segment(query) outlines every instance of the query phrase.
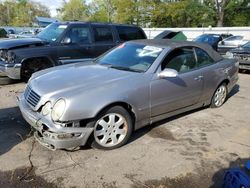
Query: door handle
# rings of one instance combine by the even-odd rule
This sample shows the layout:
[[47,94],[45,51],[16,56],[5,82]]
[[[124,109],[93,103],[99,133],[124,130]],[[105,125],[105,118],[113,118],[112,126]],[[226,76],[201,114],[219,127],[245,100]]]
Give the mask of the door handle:
[[200,76],[194,78],[194,80],[199,81],[203,80],[203,76],[200,75]]

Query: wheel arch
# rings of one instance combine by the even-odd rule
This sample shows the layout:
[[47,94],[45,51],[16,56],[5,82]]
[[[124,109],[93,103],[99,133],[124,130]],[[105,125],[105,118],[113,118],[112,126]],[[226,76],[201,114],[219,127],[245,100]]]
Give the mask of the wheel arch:
[[132,105],[126,102],[122,101],[116,101],[118,102],[113,102],[106,105],[101,108],[95,115],[95,117],[96,117],[103,112],[108,109],[115,106],[120,106],[124,108],[124,109],[128,111],[131,116],[133,123],[133,127],[136,120],[136,113]]
[[55,62],[50,58],[46,56],[39,56],[35,57],[31,57],[25,58],[21,61],[20,76],[22,80],[23,74],[22,76],[24,69],[24,65],[29,62],[33,60],[41,60],[41,59],[46,61],[46,62],[52,66],[55,66]]
[[43,59],[50,63],[54,66],[55,64],[55,62],[50,58],[46,56],[39,56],[35,57],[30,57],[22,59],[21,64],[22,65],[32,60],[37,59]]
[[221,85],[224,83],[227,85],[231,82],[230,81],[228,78],[227,78],[223,79],[223,80],[219,82],[219,85],[218,83],[216,89]]

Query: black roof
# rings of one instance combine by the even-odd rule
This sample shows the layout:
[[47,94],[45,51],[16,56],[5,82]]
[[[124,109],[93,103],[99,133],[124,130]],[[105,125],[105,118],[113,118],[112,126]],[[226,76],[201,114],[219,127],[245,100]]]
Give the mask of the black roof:
[[146,45],[158,47],[163,48],[167,48],[174,49],[184,47],[195,47],[200,48],[207,52],[215,61],[219,61],[223,59],[221,55],[214,50],[210,45],[203,43],[199,43],[191,41],[179,41],[171,39],[145,39],[143,40],[137,40],[127,42],[129,43],[134,43]]
[[131,24],[121,24],[117,23],[101,22],[94,22],[86,21],[88,22],[80,21],[66,21],[62,22],[57,22],[55,23],[62,24],[67,24],[65,25],[73,24],[77,24],[75,25],[80,24],[102,24],[109,25],[122,26],[135,27],[139,27],[139,26]]

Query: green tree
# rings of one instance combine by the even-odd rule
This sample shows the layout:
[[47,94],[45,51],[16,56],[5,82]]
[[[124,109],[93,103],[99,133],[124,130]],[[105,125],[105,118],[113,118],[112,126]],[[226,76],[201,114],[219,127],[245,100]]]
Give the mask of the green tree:
[[32,26],[33,23],[35,19],[35,16],[41,16],[50,17],[49,9],[47,7],[43,6],[39,3],[34,3],[28,0],[21,0],[17,1],[11,0],[7,0],[1,3],[0,4],[0,10],[1,12],[0,25],[20,26]]
[[86,8],[85,1],[81,0],[70,0],[68,3],[64,2],[63,8],[60,10],[61,18],[66,21],[73,20],[87,20]]
[[225,8],[225,14],[224,25],[227,26],[249,26],[250,24],[250,8],[249,1],[247,0],[240,0],[242,1],[236,0],[231,0]]

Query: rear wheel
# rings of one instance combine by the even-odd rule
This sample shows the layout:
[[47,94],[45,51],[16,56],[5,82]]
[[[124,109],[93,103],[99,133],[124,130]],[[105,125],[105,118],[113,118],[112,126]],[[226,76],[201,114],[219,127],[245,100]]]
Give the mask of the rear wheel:
[[32,59],[26,62],[22,65],[21,73],[21,77],[23,81],[27,82],[32,75],[32,74],[36,72],[47,68],[52,67],[51,63],[44,59]]
[[127,110],[126,111],[123,107],[117,106],[110,108],[99,115],[96,119],[94,125],[93,137],[91,142],[91,146],[95,148],[101,149],[108,150],[114,149],[126,144],[132,133],[133,127],[132,120],[130,115]]
[[220,85],[216,90],[214,94],[212,99],[211,106],[213,108],[217,108],[222,106],[226,100],[227,98],[228,92],[227,87],[228,86],[224,83]]

